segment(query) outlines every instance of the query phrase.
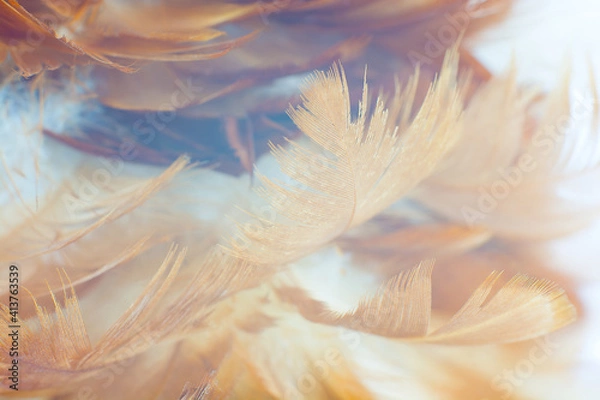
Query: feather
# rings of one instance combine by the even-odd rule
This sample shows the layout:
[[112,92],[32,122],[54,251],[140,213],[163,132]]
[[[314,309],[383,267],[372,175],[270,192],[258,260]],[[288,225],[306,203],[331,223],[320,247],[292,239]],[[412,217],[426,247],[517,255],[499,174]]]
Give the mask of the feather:
[[[124,359],[133,357],[154,343],[151,338],[152,332],[143,331],[131,322],[143,319],[151,309],[155,307],[165,293],[165,289],[170,285],[183,259],[180,254],[174,258],[177,249],[173,248],[163,264],[138,301],[103,337],[96,345],[91,346],[74,290],[64,291],[64,310],[51,293],[56,308],[53,315],[36,305],[37,317],[21,325],[21,333],[22,337],[20,362],[25,365],[23,373],[31,378],[19,389],[33,393],[39,391],[58,390],[67,383],[71,383],[74,387],[80,382],[99,372],[104,368]],[[2,318],[6,320],[3,330],[9,329],[8,308]],[[10,348],[11,343],[4,339],[0,344],[5,349]],[[3,364],[11,363],[7,352],[2,360]],[[3,337],[8,337],[9,331],[5,331]]]
[[[453,221],[471,226],[483,226],[502,238],[537,240],[558,237],[586,227],[591,220],[590,216],[599,213],[597,191],[592,191],[586,182],[594,180],[599,170],[597,112],[593,105],[596,98],[593,75],[590,84],[584,91],[589,97],[570,95],[569,74],[567,70],[559,87],[541,99],[535,99],[530,95],[516,95],[514,79],[496,78],[474,96],[482,101],[470,104],[465,114],[466,125],[476,129],[489,121],[497,120],[502,133],[492,137],[477,130],[468,131],[462,142],[457,145],[455,154],[446,162],[455,164],[426,182],[413,194],[420,202]],[[502,107],[483,108],[481,104],[502,104]]]
[[[422,259],[435,258],[442,256],[447,256],[454,253],[461,253],[479,247],[490,239],[491,233],[483,227],[471,228],[459,225],[428,223],[422,223],[388,232],[379,233],[371,235],[356,235],[347,238],[343,237],[336,242],[345,250],[351,251],[355,254],[362,254],[377,257],[386,258],[393,257],[397,259],[402,259],[404,263],[417,262]],[[392,222],[389,216],[386,222]]]
[[465,129],[460,141],[441,164],[438,171],[427,181],[447,186],[455,186],[459,187],[474,186],[496,178],[497,170],[511,166],[521,150],[524,126],[528,115],[527,112],[538,94],[535,89],[523,89],[518,86],[516,80],[517,71],[514,62],[506,75],[495,77],[476,90],[465,109]]
[[[536,154],[535,137],[569,108],[568,82],[547,98],[516,85],[515,70],[478,88],[491,74],[454,40],[444,40],[435,56],[427,57],[411,78],[414,49],[428,49],[433,30],[440,35],[457,13],[469,11],[465,24],[487,23],[508,8],[509,0],[375,0],[203,1],[133,1],[113,0],[70,2],[0,0],[0,59],[9,58],[0,69],[3,124],[0,134],[8,150],[0,153],[2,199],[0,260],[16,262],[24,273],[18,278],[33,300],[22,299],[19,364],[23,367],[19,396],[59,399],[90,398],[239,398],[264,399],[297,398],[334,399],[499,397],[493,376],[531,356],[530,343],[498,345],[535,338],[565,326],[575,318],[575,308],[563,290],[553,283],[519,273],[510,279],[492,270],[498,267],[552,278],[552,272],[510,256],[519,251],[492,236],[528,235],[565,222],[557,218],[550,195],[567,174],[596,176],[598,164],[598,106],[585,139],[562,135],[556,148],[515,192],[515,201],[494,211],[481,226],[469,226],[456,213],[483,186],[497,179],[497,170],[511,168],[522,153]],[[131,139],[143,118],[169,116],[209,138],[184,137],[185,150],[226,139],[203,134],[219,125],[198,118],[224,118],[230,128],[238,117],[281,123],[282,115],[264,117],[253,113],[278,113],[291,102],[289,117],[306,136],[272,148],[272,156],[258,161],[278,163],[281,179],[261,174],[257,197],[245,190],[249,181],[211,173],[207,180],[197,179],[185,157],[156,174],[140,169],[126,170],[71,213],[62,200],[79,196],[76,179],[95,175],[95,157],[86,156],[80,168],[54,139],[84,151],[111,157],[122,140],[113,126],[127,127]],[[419,259],[442,257],[434,276],[432,260],[398,273],[349,311],[361,289]],[[11,367],[9,307],[1,306],[0,368]],[[142,158],[167,165],[178,156],[161,141],[140,148]],[[230,129],[228,140],[246,170],[256,161],[244,138]],[[93,64],[69,74],[58,71],[28,81],[11,78],[14,65],[24,76],[63,66]],[[341,313],[290,282],[295,276],[312,289],[324,288]],[[371,86],[390,87],[395,73],[395,88],[372,97],[362,70],[367,59]],[[341,60],[328,71],[310,76],[299,99],[297,83],[310,71]],[[398,200],[413,208],[406,218],[392,219]],[[184,136],[173,126],[154,129],[177,141]],[[514,389],[515,398],[531,397],[529,383]],[[475,67],[474,77],[456,77],[464,65]],[[0,385],[1,395],[14,396],[5,379]],[[560,184],[557,198],[568,200],[571,193]],[[530,198],[540,202],[540,210],[522,206]],[[44,40],[33,47],[27,40],[32,33]],[[40,88],[61,94],[48,101]],[[37,148],[56,154],[48,159],[37,155]],[[540,375],[565,361],[549,362]],[[578,229],[582,216],[567,222]],[[496,345],[470,349],[455,345]],[[223,218],[224,210],[232,214],[233,223]],[[460,38],[466,28],[452,26]]]
[[[101,102],[111,107],[127,110],[178,110],[188,117],[219,117],[224,114],[240,118],[256,112],[282,112],[289,104],[289,100],[297,97],[297,81],[310,70],[333,63],[337,60],[347,62],[356,58],[369,43],[369,39],[361,36],[340,40],[337,36],[324,41],[321,34],[308,32],[304,29],[294,29],[283,37],[268,34],[260,36],[218,58],[195,62],[177,63],[155,62],[141,67],[134,74],[123,74],[116,70],[96,69],[92,71],[93,80],[98,82],[98,95]],[[145,85],[151,96],[141,96],[135,88]],[[277,89],[278,84],[286,78],[294,84],[290,87]],[[296,49],[293,53],[286,50],[292,46]],[[315,35],[313,40],[306,35]],[[173,100],[174,93],[179,93]]]
[[193,386],[192,384],[188,383],[185,385],[179,398],[179,400],[219,400],[225,398],[213,394],[211,383],[207,378],[207,382],[204,382],[197,386]]
[[[267,201],[276,215],[282,215],[284,222],[265,220],[257,216],[260,226],[241,226],[239,238],[230,243],[233,256],[259,264],[283,264],[297,259],[326,244],[351,228],[368,220],[404,195],[432,172],[439,161],[455,141],[461,125],[461,96],[455,80],[456,68],[456,55],[451,52],[438,80],[431,87],[425,100],[418,110],[413,109],[418,72],[403,91],[399,85],[387,111],[383,99],[379,97],[369,117],[369,93],[365,85],[357,119],[352,120],[348,89],[343,70],[335,66],[329,73],[318,73],[310,80],[303,92],[303,106],[290,111],[290,115],[298,127],[311,139],[313,148],[291,141],[289,149],[274,146],[273,153],[282,171],[297,185],[279,184],[257,173],[262,185],[258,194]],[[414,111],[414,119],[409,118]]]
[[492,273],[473,293],[464,305],[449,321],[439,328],[429,333],[431,313],[431,272],[433,263],[428,262],[408,271],[404,271],[385,283],[375,295],[363,299],[353,311],[337,314],[328,310],[324,304],[311,298],[308,294],[297,288],[279,288],[278,293],[281,298],[296,305],[300,313],[310,321],[348,328],[376,335],[400,339],[408,342],[469,345],[509,343],[534,338],[554,331],[574,321],[575,309],[562,289],[550,282],[521,275],[517,275],[495,293],[491,294],[500,273]]
[[[325,329],[314,330],[304,325],[298,325],[293,316],[286,315],[278,311],[280,317],[277,326],[264,332],[260,336],[236,335],[231,351],[221,363],[215,377],[216,389],[234,398],[244,397],[266,399],[277,399],[302,396],[313,398],[342,399],[373,399],[368,390],[362,385],[360,377],[354,373],[354,362],[345,349],[340,343],[336,333]],[[309,345],[297,347],[298,340]],[[289,350],[294,350],[295,356],[289,357]]]
[[[53,316],[36,304],[37,324],[21,324],[19,332],[21,336],[19,361],[22,365],[23,373],[36,378],[37,383],[21,388],[25,391],[33,390],[35,394],[36,389],[41,387],[47,389],[68,381],[68,371],[75,368],[78,359],[88,352],[91,348],[87,334],[74,292],[64,290],[64,310],[54,296],[51,296],[56,309]],[[8,307],[2,304],[2,314],[3,324],[0,345],[4,349],[10,349],[12,341],[10,336],[12,324]],[[5,351],[0,362],[5,368],[12,362]],[[3,391],[8,391],[6,385]]]
[[[9,52],[17,65],[25,76],[37,74],[46,68],[55,69],[63,65],[75,65],[96,63],[128,72],[136,70],[130,65],[137,60],[153,60],[180,61],[206,59],[219,57],[253,37],[253,32],[235,39],[213,41],[224,33],[210,28],[213,24],[237,18],[241,15],[258,13],[258,5],[230,5],[213,2],[201,6],[167,10],[163,7],[137,7],[135,12],[124,9],[115,2],[83,2],[77,10],[66,6],[76,14],[73,19],[61,16],[67,11],[51,6],[47,13],[39,11],[39,17],[28,11],[16,1],[2,0],[0,4],[0,47]],[[171,28],[166,31],[157,26],[157,21],[162,21]],[[50,26],[45,21],[51,21],[55,26]],[[59,31],[67,34],[59,37]],[[198,23],[204,19],[206,24]]]
[[575,320],[576,314],[575,308],[569,301],[564,291],[551,282],[522,275],[516,275],[495,294],[490,294],[499,275],[493,273],[473,294],[465,304],[453,317],[448,323],[428,335],[423,341],[430,343],[459,344],[476,344],[507,343],[526,340],[547,334],[565,326]]
[[[162,189],[175,175],[183,170],[188,166],[188,162],[185,158],[181,158],[157,177],[143,181],[110,195],[104,194],[90,202],[79,197],[82,193],[87,194],[81,186],[78,190],[68,189],[69,182],[65,183],[44,202],[44,207],[34,214],[25,218],[22,223],[2,238],[2,245],[0,249],[0,259],[5,260],[23,259],[37,256],[61,249],[89,234],[103,225],[125,215],[138,207],[154,194]],[[84,182],[93,182],[84,180],[95,171],[89,171],[81,170]],[[69,227],[69,231],[60,228]],[[72,215],[76,215],[77,219],[73,219]]]
[[1,0],[0,5],[0,47],[4,52],[8,52],[24,76],[30,76],[34,75],[45,69],[56,69],[64,64],[71,65],[78,63],[86,64],[96,62],[128,70],[126,66],[120,66],[96,54],[87,54],[64,38],[58,38],[52,29],[26,10],[17,2],[13,0]]

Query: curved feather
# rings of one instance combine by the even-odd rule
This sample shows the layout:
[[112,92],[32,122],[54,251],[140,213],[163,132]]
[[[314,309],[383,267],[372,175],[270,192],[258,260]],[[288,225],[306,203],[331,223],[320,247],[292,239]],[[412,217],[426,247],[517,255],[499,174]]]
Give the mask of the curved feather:
[[310,321],[352,329],[376,335],[399,339],[409,342],[432,343],[451,345],[475,345],[509,343],[534,338],[554,331],[567,325],[575,320],[576,312],[563,290],[551,282],[518,274],[493,294],[499,273],[494,272],[477,288],[459,311],[446,323],[430,333],[431,303],[431,273],[432,263],[428,262],[408,271],[404,271],[388,281],[373,295],[362,299],[354,310],[342,313],[330,312],[325,304],[311,298],[309,294],[297,288],[280,288],[277,293],[285,301],[295,304],[302,315]]
[[456,82],[456,53],[451,51],[438,79],[433,83],[420,107],[414,107],[418,70],[405,89],[398,86],[387,110],[383,97],[378,98],[371,111],[366,83],[356,118],[352,118],[350,99],[344,71],[335,65],[328,73],[317,73],[308,81],[303,93],[303,105],[289,112],[296,125],[312,140],[307,145],[291,141],[289,147],[273,146],[273,153],[282,171],[289,179],[289,183],[279,183],[257,173],[262,185],[257,191],[277,217],[270,220],[256,215],[256,224],[240,226],[240,236],[229,244],[233,255],[257,264],[283,264],[295,260],[324,245],[348,230],[368,220],[397,200],[430,174],[456,140],[461,126],[462,101],[461,89]]

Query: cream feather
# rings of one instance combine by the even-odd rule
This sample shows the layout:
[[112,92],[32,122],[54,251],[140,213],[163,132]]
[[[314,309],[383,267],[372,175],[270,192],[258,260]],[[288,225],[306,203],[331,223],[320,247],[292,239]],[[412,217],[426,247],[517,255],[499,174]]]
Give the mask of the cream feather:
[[500,274],[494,272],[477,288],[459,311],[443,326],[430,332],[431,304],[431,275],[433,263],[428,262],[399,274],[385,283],[374,295],[362,299],[354,310],[343,313],[332,312],[321,302],[311,299],[309,295],[301,290],[287,287],[279,290],[280,297],[295,304],[302,315],[310,321],[343,327],[377,335],[405,340],[410,342],[470,345],[507,343],[529,339],[552,332],[574,321],[576,312],[563,290],[550,282],[521,275],[517,275],[495,293],[491,294]]
[[259,264],[283,264],[296,260],[335,239],[349,229],[363,223],[385,209],[433,172],[438,163],[456,141],[462,126],[462,92],[456,81],[456,51],[448,55],[440,76],[431,86],[421,106],[415,107],[415,93],[419,75],[419,69],[404,89],[398,85],[387,109],[383,98],[378,98],[370,115],[369,93],[365,83],[357,117],[352,119],[349,93],[343,70],[335,65],[328,73],[317,73],[308,81],[303,93],[303,105],[290,111],[290,116],[296,124],[312,141],[311,146],[291,142],[289,148],[273,147],[273,153],[282,171],[292,180],[292,184],[279,183],[258,174],[262,186],[258,191],[278,219],[271,219],[255,216],[255,224],[240,225],[240,236],[229,244],[234,256]]

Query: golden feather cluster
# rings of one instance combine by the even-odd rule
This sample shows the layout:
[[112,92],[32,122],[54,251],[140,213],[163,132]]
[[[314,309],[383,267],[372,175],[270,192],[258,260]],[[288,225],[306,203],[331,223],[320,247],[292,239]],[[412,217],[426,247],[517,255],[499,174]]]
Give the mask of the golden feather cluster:
[[[564,379],[577,369],[578,330],[571,325],[582,313],[576,278],[553,266],[547,243],[587,229],[600,211],[596,192],[581,200],[598,173],[598,110],[593,69],[589,75],[589,104],[570,94],[569,75],[550,93],[519,83],[514,65],[504,74],[490,74],[463,45],[474,33],[500,20],[510,9],[510,1],[279,0],[275,1],[28,1],[0,0],[1,120],[0,260],[6,268],[0,310],[0,393],[7,398],[66,399],[568,399],[584,387]],[[455,36],[432,50],[431,34],[450,22]],[[9,279],[9,267],[18,273],[18,284]]]

